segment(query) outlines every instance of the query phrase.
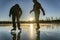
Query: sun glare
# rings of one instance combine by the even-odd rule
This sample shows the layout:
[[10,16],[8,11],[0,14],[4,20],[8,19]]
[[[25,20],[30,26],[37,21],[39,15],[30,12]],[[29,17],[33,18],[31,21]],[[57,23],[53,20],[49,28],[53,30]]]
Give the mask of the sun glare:
[[31,18],[28,20],[32,21],[35,19]]
[[33,24],[30,24],[30,29],[33,30]]
[[30,24],[30,36],[32,39],[34,34],[33,31],[34,33],[33,28],[33,24]]

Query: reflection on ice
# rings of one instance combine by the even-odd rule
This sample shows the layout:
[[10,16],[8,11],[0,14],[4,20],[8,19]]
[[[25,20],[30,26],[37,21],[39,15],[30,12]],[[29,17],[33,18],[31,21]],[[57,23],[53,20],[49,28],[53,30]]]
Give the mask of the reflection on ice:
[[33,31],[33,24],[30,24],[30,30]]
[[34,40],[33,39],[34,35],[33,24],[30,24],[30,39]]
[[[3,26],[0,26],[0,40],[60,40],[60,25],[56,24],[43,24],[45,25],[41,24],[40,25],[40,30],[38,31],[37,32],[35,24],[28,24],[28,26],[23,26],[21,25],[22,30],[21,31],[21,32],[17,30],[12,32],[11,31],[12,27],[10,26],[5,26],[7,27]],[[25,25],[26,25],[26,24],[25,23]]]

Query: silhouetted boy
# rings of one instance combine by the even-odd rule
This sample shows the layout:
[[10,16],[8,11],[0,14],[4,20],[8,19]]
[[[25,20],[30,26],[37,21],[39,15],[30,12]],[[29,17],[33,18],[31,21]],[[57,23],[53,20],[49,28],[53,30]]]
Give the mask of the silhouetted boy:
[[12,30],[16,30],[16,24],[15,20],[17,19],[17,24],[19,31],[21,29],[20,26],[19,18],[21,17],[22,13],[22,11],[18,4],[15,4],[10,10],[9,18],[10,16],[11,18],[11,14],[12,16],[13,28]]
[[30,14],[33,10],[35,14],[35,18],[37,25],[37,29],[41,28],[40,27],[39,24],[39,20],[40,10],[42,10],[44,16],[45,14],[45,13],[41,5],[37,0],[33,0],[34,6],[33,4],[33,8],[30,12]]

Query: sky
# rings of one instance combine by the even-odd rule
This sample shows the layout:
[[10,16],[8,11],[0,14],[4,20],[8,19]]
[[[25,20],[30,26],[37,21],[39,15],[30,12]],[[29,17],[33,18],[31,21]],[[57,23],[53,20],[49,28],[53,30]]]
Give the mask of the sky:
[[[23,12],[22,16],[21,16],[20,20],[27,21],[31,18],[34,18],[34,13],[30,13],[32,14],[28,13],[30,12],[30,9],[31,11],[33,7],[33,3],[32,0],[0,0],[0,21],[11,21],[12,19],[13,18],[9,17],[9,14],[10,8],[16,4],[20,4],[19,5],[21,8]],[[38,0],[39,4],[40,2],[42,6],[45,11],[46,15],[44,17],[42,12],[41,10],[40,18],[44,18],[43,19],[47,17],[55,17],[53,18],[58,17],[60,17],[60,0]]]

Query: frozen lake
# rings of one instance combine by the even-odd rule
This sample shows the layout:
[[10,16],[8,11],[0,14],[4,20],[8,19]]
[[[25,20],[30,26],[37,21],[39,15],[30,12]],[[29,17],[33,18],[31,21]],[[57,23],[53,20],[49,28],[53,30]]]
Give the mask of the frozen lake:
[[12,26],[11,25],[7,26],[0,26],[0,40],[60,40],[60,24],[40,24],[40,30],[38,31],[36,31],[36,24],[21,24],[22,31],[20,32],[19,33],[18,28],[16,31],[12,32],[11,33]]

